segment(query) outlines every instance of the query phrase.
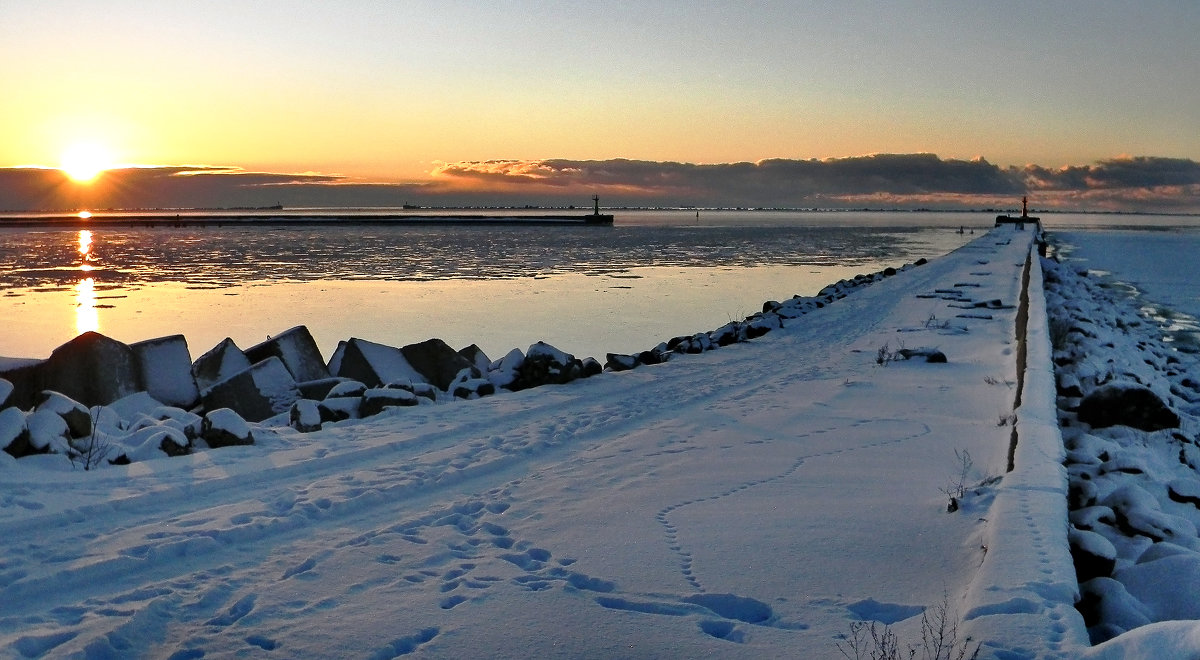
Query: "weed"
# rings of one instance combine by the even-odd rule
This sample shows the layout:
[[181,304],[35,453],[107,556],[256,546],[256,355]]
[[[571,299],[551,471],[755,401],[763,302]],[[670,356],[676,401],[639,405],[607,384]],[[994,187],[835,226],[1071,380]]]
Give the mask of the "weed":
[[82,447],[73,446],[68,453],[68,457],[74,467],[77,460],[82,466],[85,472],[101,465],[103,461],[107,460],[110,447],[108,440],[99,433],[97,426],[99,415],[99,408],[94,408],[91,412],[91,432],[89,438],[84,441]]
[[966,494],[968,481],[973,465],[973,460],[968,450],[964,449],[960,450],[955,448],[954,452],[958,463],[958,470],[945,487],[940,488],[939,491],[946,495],[950,500],[946,510],[951,513],[958,510],[960,501]]
[[851,622],[849,635],[843,634],[836,647],[843,656],[851,660],[900,660],[905,657],[914,660],[919,657],[923,660],[975,660],[980,654],[980,644],[972,644],[971,638],[958,639],[958,625],[948,606],[948,595],[944,595],[941,603],[924,611],[921,620],[921,640],[919,644],[909,644],[902,651],[900,640],[887,624],[881,627],[877,622]]

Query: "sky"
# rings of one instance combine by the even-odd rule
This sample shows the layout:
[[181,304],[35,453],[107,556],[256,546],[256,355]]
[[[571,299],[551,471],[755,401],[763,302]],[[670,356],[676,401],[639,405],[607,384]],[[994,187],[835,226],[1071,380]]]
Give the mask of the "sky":
[[[284,200],[290,204],[587,203],[593,191],[624,204],[813,206],[1011,204],[1014,187],[1047,205],[1200,211],[1200,79],[1200,6],[1190,0],[1002,2],[673,2],[604,0],[589,3],[404,1],[246,2],[7,0],[0,6],[0,84],[0,210],[104,203],[233,205]],[[761,170],[764,163],[786,162],[821,174],[789,185],[769,176],[745,175],[737,190],[711,188],[725,167]],[[96,168],[122,165],[83,187],[37,168],[64,168],[64,154],[82,149]],[[1172,172],[1125,193],[1085,176],[1092,170]],[[986,178],[1006,185],[967,193],[954,178],[972,165]],[[863,164],[889,167],[847,187],[826,183]],[[1071,170],[1074,188],[1046,190],[1044,174]]]

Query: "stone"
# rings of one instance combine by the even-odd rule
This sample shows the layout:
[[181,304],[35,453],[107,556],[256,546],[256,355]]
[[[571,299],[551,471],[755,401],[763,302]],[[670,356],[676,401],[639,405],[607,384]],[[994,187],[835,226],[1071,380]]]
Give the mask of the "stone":
[[12,383],[6,379],[0,377],[0,409],[6,407],[8,400],[14,391],[14,387]]
[[27,413],[15,407],[11,407],[0,410],[0,449],[16,458],[20,458],[33,452],[33,448],[29,441],[28,432],[26,421]]
[[233,410],[226,408],[219,408],[206,412],[202,424],[201,436],[212,449],[238,445],[250,445],[254,443],[252,432],[246,421]]
[[393,407],[407,407],[419,405],[418,396],[408,390],[387,388],[373,388],[367,390],[362,396],[359,411],[360,416],[367,417],[378,414],[386,408]]
[[579,377],[582,370],[580,363],[575,357],[543,342],[539,341],[529,347],[524,360],[518,370],[518,377],[509,389],[517,390],[549,384],[564,384]]
[[85,332],[54,350],[51,355],[40,368],[41,380],[40,389],[59,392],[87,406],[105,405],[142,389],[141,381],[135,355],[129,346],[95,332]]
[[247,421],[258,422],[288,411],[293,403],[301,397],[293,377],[278,357],[272,356],[231,377],[217,383],[208,388],[201,397],[206,410],[230,408]]
[[152,397],[146,392],[138,392],[122,398],[110,404],[104,408],[113,413],[121,420],[129,422],[141,415],[153,417],[156,410],[163,407],[163,403]]
[[25,419],[29,434],[29,442],[34,453],[47,453],[55,450],[69,448],[70,431],[66,421],[55,412],[47,410],[33,412]]
[[306,326],[301,325],[291,328],[276,336],[245,350],[245,354],[251,363],[256,363],[271,357],[277,357],[297,382],[312,381],[329,378],[330,373],[315,341]]
[[318,410],[322,423],[342,421],[346,419],[356,418],[360,417],[361,394],[353,396],[328,397],[318,403]]
[[302,434],[320,430],[322,421],[322,416],[317,402],[309,399],[301,399],[292,404],[289,416],[290,426]]
[[425,380],[409,363],[400,349],[356,338],[352,338],[340,343],[329,363],[329,371],[335,376],[356,380],[370,387],[378,387],[385,383],[399,379],[407,379],[411,381],[421,381]]
[[1077,411],[1078,419],[1094,428],[1099,428],[1122,425],[1145,431],[1152,431],[1179,427],[1180,419],[1153,391],[1142,385],[1124,382],[1116,382],[1101,386],[1086,395],[1080,403]]
[[366,391],[367,387],[361,382],[349,379],[343,379],[327,392],[324,399],[349,397],[358,398]]
[[481,374],[486,373],[489,369],[491,361],[485,353],[475,343],[469,346],[459,350],[458,354],[472,364]]
[[231,338],[227,338],[218,343],[215,347],[199,357],[192,365],[192,373],[196,384],[201,393],[217,383],[225,380],[236,374],[244,371],[251,366],[251,362]]
[[494,394],[496,389],[494,384],[489,380],[481,378],[473,378],[461,381],[454,384],[452,393],[454,397],[465,399],[473,399]]
[[633,369],[639,365],[638,357],[632,355],[608,353],[606,357],[605,368],[611,371],[617,372],[629,370]]
[[496,387],[511,390],[518,379],[521,366],[525,359],[524,353],[519,349],[514,348],[502,358],[490,366],[487,377]]
[[587,378],[603,373],[604,367],[598,360],[593,357],[586,357],[581,362],[581,372],[580,377]]
[[92,418],[88,408],[61,393],[50,391],[43,391],[39,396],[39,400],[35,407],[35,411],[49,411],[62,417],[68,428],[71,437],[78,438],[90,436],[92,432]]
[[[426,381],[446,392],[459,372],[465,369],[475,369],[473,363],[465,358],[440,339],[433,338],[423,342],[402,347],[401,352],[407,361]],[[482,375],[481,371],[476,370],[478,375]]]
[[320,401],[327,397],[334,388],[345,382],[354,382],[344,378],[334,377],[330,377],[311,381],[300,382],[296,384],[301,394],[302,398],[316,401]]
[[192,361],[184,335],[174,335],[166,337],[142,341],[129,345],[136,359],[143,388],[152,396],[164,404],[186,409],[195,405],[199,398],[199,391],[191,369]]
[[1115,567],[1116,561],[1116,550],[1112,543],[1103,536],[1093,531],[1070,528],[1069,533],[1069,543],[1078,581],[1083,582],[1098,577],[1110,577]]

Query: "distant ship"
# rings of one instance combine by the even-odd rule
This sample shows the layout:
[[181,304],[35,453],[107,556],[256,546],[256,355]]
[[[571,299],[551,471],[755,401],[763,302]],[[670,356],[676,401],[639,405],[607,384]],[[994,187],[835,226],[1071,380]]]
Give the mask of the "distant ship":
[[1011,216],[1006,214],[998,215],[995,221],[995,225],[999,226],[1007,224],[1014,224],[1018,226],[1018,229],[1023,229],[1025,223],[1035,223],[1040,229],[1040,217],[1030,216],[1027,209],[1027,196],[1022,196],[1022,211],[1020,216]]

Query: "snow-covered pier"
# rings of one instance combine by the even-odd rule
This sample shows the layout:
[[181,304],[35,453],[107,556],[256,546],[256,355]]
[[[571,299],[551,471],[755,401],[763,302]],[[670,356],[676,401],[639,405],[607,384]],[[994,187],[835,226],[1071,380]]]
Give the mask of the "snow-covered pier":
[[51,468],[33,456],[0,464],[0,643],[8,654],[229,656],[272,650],[290,657],[748,657],[836,657],[871,643],[864,625],[887,626],[902,648],[921,643],[923,628],[943,623],[940,641],[990,658],[1079,657],[1089,650],[1067,538],[1067,483],[1035,233],[1003,225],[946,256],[882,279],[751,341],[585,379],[447,405],[388,408],[372,418],[328,423],[308,434],[287,426],[257,428],[255,443],[85,472]]

